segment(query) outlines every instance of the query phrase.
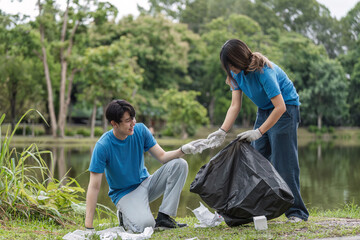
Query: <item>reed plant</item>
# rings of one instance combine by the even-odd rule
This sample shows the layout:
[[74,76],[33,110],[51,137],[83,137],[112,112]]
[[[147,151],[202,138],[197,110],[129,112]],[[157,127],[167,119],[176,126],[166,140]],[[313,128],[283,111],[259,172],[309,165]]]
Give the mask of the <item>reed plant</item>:
[[1,136],[1,127],[6,115],[4,113],[0,119],[0,218],[4,221],[19,217],[33,218],[34,217],[42,219],[45,218],[63,225],[72,221],[72,214],[85,214],[84,190],[75,179],[65,175],[60,181],[54,178],[43,157],[46,155],[50,155],[50,161],[53,161],[52,151],[40,150],[36,144],[32,144],[20,151],[11,147],[11,141],[21,121],[31,112],[36,112],[46,122],[41,113],[33,109],[29,109],[21,118],[11,133],[9,126],[4,137]]

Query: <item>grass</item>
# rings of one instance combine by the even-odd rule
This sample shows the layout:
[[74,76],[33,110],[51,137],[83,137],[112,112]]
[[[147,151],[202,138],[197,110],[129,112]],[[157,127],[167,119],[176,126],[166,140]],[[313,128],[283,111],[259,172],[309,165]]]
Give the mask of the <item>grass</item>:
[[[292,239],[309,239],[360,235],[360,207],[354,204],[349,204],[340,209],[323,211],[315,209],[311,210],[310,217],[307,222],[295,223],[286,223],[286,219],[284,216],[268,221],[268,230],[256,231],[253,223],[231,228],[224,223],[216,227],[208,228],[194,228],[195,224],[199,221],[194,217],[176,218],[177,221],[187,223],[188,227],[179,229],[160,231],[155,231],[150,239],[187,239],[196,237],[199,239]],[[64,235],[77,229],[83,229],[83,216],[79,216],[74,220],[77,224],[67,224],[64,226],[57,224],[53,221],[45,220],[41,220],[37,218],[29,219],[18,218],[5,222],[0,222],[0,239],[61,239]],[[97,218],[94,222],[97,231],[112,227],[117,225],[115,218],[101,219]],[[97,236],[92,239],[99,239]]]

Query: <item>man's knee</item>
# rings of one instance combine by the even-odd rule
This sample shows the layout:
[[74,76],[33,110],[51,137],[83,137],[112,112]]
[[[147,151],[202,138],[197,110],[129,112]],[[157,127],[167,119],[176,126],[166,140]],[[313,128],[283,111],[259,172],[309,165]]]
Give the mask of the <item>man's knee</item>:
[[173,168],[182,173],[183,173],[187,174],[188,172],[188,165],[187,161],[182,158],[178,158],[171,161],[172,163],[173,161]]
[[150,227],[155,228],[155,219],[152,217],[147,217],[149,218],[144,218],[140,220],[137,224],[139,227],[141,231],[142,233],[146,227]]
[[140,214],[137,219],[132,218],[131,220],[125,221],[125,227],[128,229],[130,229],[135,232],[143,232],[146,227],[150,227],[154,228],[155,226],[155,219],[151,216],[146,216],[146,214],[142,215]]

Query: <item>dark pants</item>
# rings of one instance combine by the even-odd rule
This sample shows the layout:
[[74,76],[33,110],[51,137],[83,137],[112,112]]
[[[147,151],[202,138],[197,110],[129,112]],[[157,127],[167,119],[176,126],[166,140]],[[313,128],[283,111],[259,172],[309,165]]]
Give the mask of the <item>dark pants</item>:
[[[300,172],[298,159],[297,136],[297,131],[300,119],[299,106],[290,105],[286,105],[287,110],[273,127],[269,130],[259,139],[253,142],[252,145],[265,157],[269,160],[290,188],[294,196],[295,200],[294,204],[285,214],[287,217],[294,216],[298,217],[304,220],[308,219],[309,214],[303,201],[300,192],[300,187],[299,178]],[[254,130],[262,125],[271,113],[273,109],[266,110],[258,109],[256,122],[255,123]]]

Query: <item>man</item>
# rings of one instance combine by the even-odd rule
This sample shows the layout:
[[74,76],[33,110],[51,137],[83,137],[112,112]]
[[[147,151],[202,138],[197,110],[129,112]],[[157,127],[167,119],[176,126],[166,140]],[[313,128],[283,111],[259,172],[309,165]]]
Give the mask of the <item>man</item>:
[[[132,105],[124,100],[114,100],[108,104],[106,111],[106,117],[114,129],[103,134],[96,144],[93,153],[89,169],[90,173],[90,179],[86,199],[86,210],[85,227],[89,230],[93,229],[93,219],[101,183],[102,176],[104,172],[109,186],[109,195],[116,206],[119,220],[121,225],[134,232],[141,232],[147,227],[170,228],[184,227],[187,224],[178,223],[169,216],[175,216],[177,211],[181,192],[186,180],[188,169],[187,162],[181,158],[185,153],[194,153],[194,148],[191,144],[187,144],[176,150],[165,152],[156,141],[147,127],[141,123],[136,123],[135,116],[135,111]],[[148,152],[163,164],[153,175],[149,174],[144,164],[144,152]],[[163,194],[163,200],[158,213],[157,219],[155,220],[150,210],[149,203],[160,197]]]

